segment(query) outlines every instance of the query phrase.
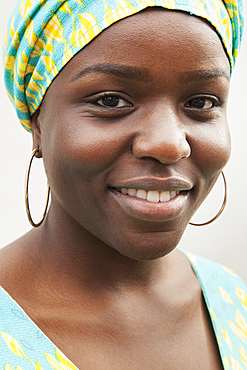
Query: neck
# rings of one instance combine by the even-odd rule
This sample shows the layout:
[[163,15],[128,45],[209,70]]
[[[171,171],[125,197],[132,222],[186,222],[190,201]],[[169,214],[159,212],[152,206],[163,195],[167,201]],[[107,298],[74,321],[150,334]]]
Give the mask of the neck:
[[63,285],[67,284],[90,290],[127,289],[134,289],[141,286],[144,290],[149,286],[165,280],[166,276],[170,276],[172,268],[174,268],[173,252],[163,258],[145,261],[135,260],[125,256],[110,246],[105,243],[80,225],[66,213],[63,217],[56,211],[55,207],[51,207],[44,224],[38,229],[34,230],[30,235],[34,236],[36,248],[29,243],[33,259],[39,258],[39,276],[54,275],[54,279],[61,282]]

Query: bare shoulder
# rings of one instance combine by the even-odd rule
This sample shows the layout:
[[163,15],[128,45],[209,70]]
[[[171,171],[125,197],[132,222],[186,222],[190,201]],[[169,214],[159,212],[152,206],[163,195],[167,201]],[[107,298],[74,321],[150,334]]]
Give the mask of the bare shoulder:
[[22,245],[21,239],[19,239],[4,247],[0,249],[0,285],[2,285],[7,277],[8,276],[9,277],[15,270],[16,272],[16,267],[20,266],[21,249],[21,245]]
[[30,281],[31,281],[30,277],[32,276],[33,264],[34,258],[30,252],[32,244],[34,239],[31,231],[10,244],[0,250],[0,285],[14,298],[18,298],[24,296],[28,290],[27,285],[31,286]]
[[171,252],[169,257],[173,266],[173,281],[175,281],[175,285],[179,286],[182,281],[189,285],[192,289],[193,285],[195,288],[200,290],[200,284],[191,265],[190,261],[185,253],[176,248],[173,252]]

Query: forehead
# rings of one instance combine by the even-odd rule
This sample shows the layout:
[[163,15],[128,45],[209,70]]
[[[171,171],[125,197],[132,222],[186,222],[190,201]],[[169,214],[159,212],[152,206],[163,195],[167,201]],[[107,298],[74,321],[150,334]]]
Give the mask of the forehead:
[[105,74],[105,69],[104,65],[115,65],[130,66],[134,68],[128,72],[131,78],[138,78],[138,74],[143,80],[152,79],[152,73],[161,75],[165,73],[167,78],[174,72],[180,74],[180,78],[186,78],[186,73],[196,70],[211,69],[218,69],[229,78],[230,74],[230,64],[224,48],[218,35],[211,25],[203,19],[184,12],[170,10],[159,8],[149,8],[141,12],[117,22],[104,31],[74,57],[65,67],[60,74],[62,78],[73,80],[82,75],[99,71]]

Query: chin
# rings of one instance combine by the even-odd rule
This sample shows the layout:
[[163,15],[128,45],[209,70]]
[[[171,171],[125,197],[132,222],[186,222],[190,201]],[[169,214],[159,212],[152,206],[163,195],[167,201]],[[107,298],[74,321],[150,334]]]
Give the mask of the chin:
[[124,256],[134,260],[141,261],[148,261],[157,259],[165,256],[172,252],[177,246],[184,232],[179,233],[177,229],[167,232],[168,231],[156,232],[148,232],[141,235],[136,235],[134,240],[129,239],[126,238],[124,243],[118,243],[118,248],[112,246],[115,250]]

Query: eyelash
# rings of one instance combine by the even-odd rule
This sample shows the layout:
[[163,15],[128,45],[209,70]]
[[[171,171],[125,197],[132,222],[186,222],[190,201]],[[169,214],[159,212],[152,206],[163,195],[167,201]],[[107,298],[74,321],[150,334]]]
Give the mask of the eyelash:
[[[128,99],[123,98],[120,94],[116,93],[104,93],[103,95],[99,96],[93,100],[88,102],[90,103],[106,110],[118,110],[126,108],[130,108],[134,105],[127,100]],[[184,107],[189,109],[189,110],[201,112],[208,112],[215,107],[218,107],[222,105],[220,101],[217,97],[213,96],[198,95],[191,98],[184,105]],[[108,103],[112,103],[112,107],[111,105],[107,106],[103,105],[103,99],[109,99]],[[197,106],[198,107],[189,105],[193,102],[196,102]],[[206,104],[207,106],[209,102],[212,105],[205,108],[204,107]],[[117,105],[122,104],[119,106],[117,106],[113,104],[117,102]],[[204,101],[204,106],[200,107],[200,104],[203,104]]]
[[[104,93],[102,97],[101,95],[89,103],[91,103],[97,106],[99,106],[105,109],[115,109],[128,108],[133,107],[133,104],[132,104],[126,99],[120,96],[119,94],[115,93]],[[103,99],[109,99],[109,104],[112,100],[113,105],[114,103],[114,98],[115,100],[115,104],[118,100],[118,105],[120,102],[121,106],[119,107],[112,105],[106,106],[102,104],[100,104],[100,101],[103,101]]]
[[[218,107],[221,106],[221,102],[220,101],[217,97],[213,96],[205,96],[201,95],[197,96],[196,96],[186,102],[184,106],[186,107],[184,108],[188,108],[192,110],[207,111],[208,111],[214,108],[214,107]],[[188,105],[193,101],[200,105],[200,101],[202,104],[204,100],[204,105],[210,102],[212,106],[204,108],[204,106],[202,107],[195,107]]]

